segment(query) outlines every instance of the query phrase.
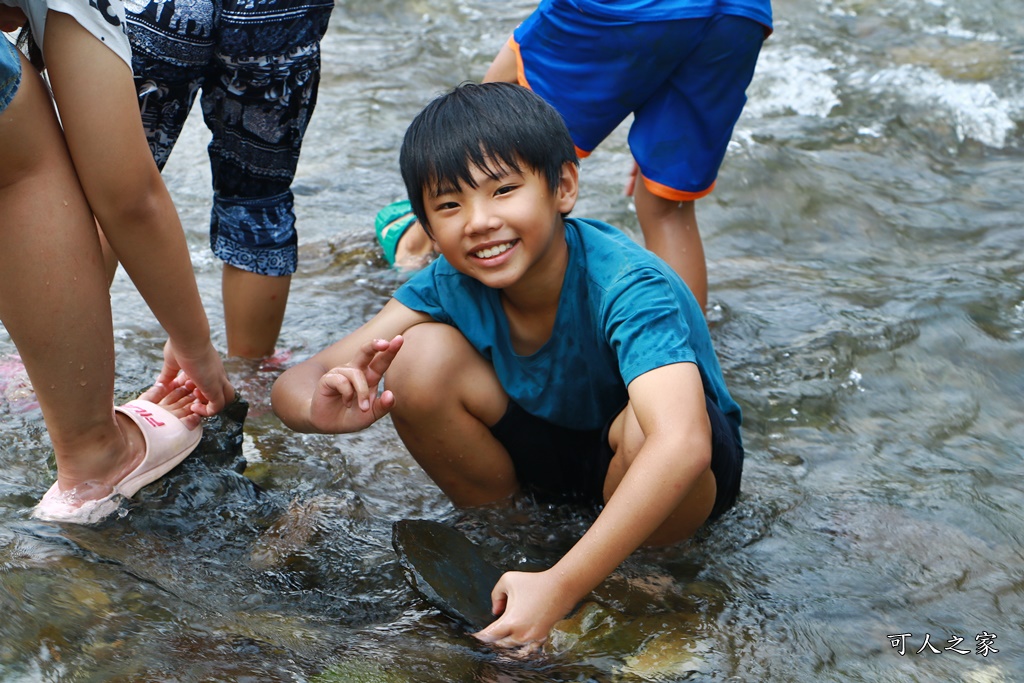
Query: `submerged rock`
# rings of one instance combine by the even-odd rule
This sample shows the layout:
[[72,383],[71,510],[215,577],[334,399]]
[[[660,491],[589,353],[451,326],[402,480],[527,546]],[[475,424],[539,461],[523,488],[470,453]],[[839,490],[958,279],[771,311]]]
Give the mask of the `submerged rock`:
[[556,623],[549,637],[543,646],[543,651],[550,656],[580,659],[603,658],[616,662],[612,667],[618,681],[656,681],[683,680],[707,669],[706,657],[712,646],[702,634],[701,615],[685,613],[631,616],[599,603],[587,601],[568,617]]
[[410,583],[425,599],[443,613],[476,631],[485,627],[496,619],[491,612],[491,590],[504,572],[484,558],[481,548],[457,530],[441,523],[425,520],[400,520],[393,524],[393,545]]
[[253,569],[266,570],[284,568],[294,564],[309,551],[314,537],[318,532],[322,518],[320,507],[315,501],[305,502],[294,500],[284,512],[256,541],[250,555],[250,565]]
[[332,667],[315,678],[316,683],[405,683],[410,679],[397,673],[387,670],[383,664],[368,659],[349,658],[330,666]]
[[199,444],[190,458],[200,459],[209,466],[230,469],[240,474],[246,469],[246,462],[242,451],[244,423],[249,409],[249,403],[237,394],[235,400],[216,415],[204,420],[203,435]]

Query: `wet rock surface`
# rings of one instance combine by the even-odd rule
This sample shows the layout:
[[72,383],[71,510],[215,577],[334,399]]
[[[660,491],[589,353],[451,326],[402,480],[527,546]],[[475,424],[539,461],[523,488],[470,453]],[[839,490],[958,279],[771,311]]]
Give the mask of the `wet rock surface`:
[[204,420],[204,433],[199,445],[191,457],[200,459],[210,466],[217,466],[243,473],[247,465],[242,453],[243,428],[249,409],[249,402],[239,395],[234,401],[218,414]]
[[504,572],[485,558],[481,548],[459,531],[442,523],[426,520],[400,520],[393,524],[393,545],[410,584],[426,600],[443,613],[475,631],[485,627],[496,618],[491,613],[491,590]]

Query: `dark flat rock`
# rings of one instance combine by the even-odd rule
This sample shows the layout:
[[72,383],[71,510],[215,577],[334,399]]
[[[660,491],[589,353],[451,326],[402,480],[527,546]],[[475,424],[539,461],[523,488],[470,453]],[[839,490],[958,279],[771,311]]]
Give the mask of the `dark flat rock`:
[[486,559],[481,548],[456,529],[441,523],[427,520],[400,520],[393,524],[393,545],[410,583],[425,599],[443,613],[475,631],[484,628],[496,618],[491,612],[491,591],[504,572]]

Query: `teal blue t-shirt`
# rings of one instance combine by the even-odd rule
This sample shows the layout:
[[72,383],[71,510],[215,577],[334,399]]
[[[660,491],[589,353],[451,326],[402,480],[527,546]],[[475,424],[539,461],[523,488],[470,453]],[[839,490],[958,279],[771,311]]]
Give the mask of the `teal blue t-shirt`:
[[627,403],[627,386],[633,379],[653,369],[673,363],[692,362],[698,366],[706,394],[722,409],[739,441],[740,408],[728,394],[702,310],[680,277],[665,263],[617,229],[600,221],[570,218],[565,221],[568,261],[552,336],[537,352],[524,357],[513,350],[507,320],[497,291],[455,270],[442,256],[401,286],[393,297],[404,305],[458,329],[476,350],[493,365],[502,387],[524,410],[557,425],[579,430],[601,428]]

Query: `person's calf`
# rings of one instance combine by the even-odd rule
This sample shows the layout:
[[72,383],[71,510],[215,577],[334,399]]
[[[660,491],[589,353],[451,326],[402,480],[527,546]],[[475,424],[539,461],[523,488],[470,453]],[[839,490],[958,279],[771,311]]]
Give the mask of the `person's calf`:
[[641,177],[635,188],[634,195],[638,221],[644,237],[645,246],[661,258],[682,277],[702,308],[706,310],[708,287],[706,261],[695,213],[695,201],[676,202],[654,195],[647,187]]

